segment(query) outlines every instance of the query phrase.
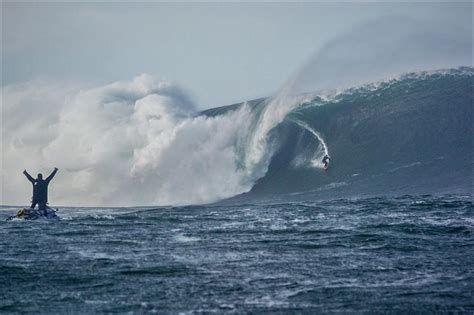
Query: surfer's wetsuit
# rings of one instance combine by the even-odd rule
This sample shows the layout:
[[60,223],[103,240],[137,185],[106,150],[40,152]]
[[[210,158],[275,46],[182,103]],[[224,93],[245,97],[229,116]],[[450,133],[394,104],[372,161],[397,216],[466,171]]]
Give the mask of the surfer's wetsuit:
[[56,167],[53,172],[45,179],[42,178],[42,174],[38,174],[38,178],[34,179],[26,170],[23,173],[33,185],[33,192],[32,203],[30,208],[34,208],[38,204],[40,210],[46,211],[46,205],[48,201],[48,185],[51,180],[55,175],[58,170]]
[[329,156],[327,155],[326,154],[323,158],[322,162],[327,168],[327,166],[329,162]]

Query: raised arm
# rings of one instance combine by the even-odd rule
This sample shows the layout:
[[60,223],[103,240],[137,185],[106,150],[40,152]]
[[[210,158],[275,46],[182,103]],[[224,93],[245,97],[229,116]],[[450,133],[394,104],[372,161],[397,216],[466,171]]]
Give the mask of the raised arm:
[[58,170],[58,168],[55,168],[53,171],[46,179],[47,182],[51,181],[51,180],[55,175]]
[[34,183],[34,179],[33,178],[26,170],[26,168],[23,173],[31,183]]

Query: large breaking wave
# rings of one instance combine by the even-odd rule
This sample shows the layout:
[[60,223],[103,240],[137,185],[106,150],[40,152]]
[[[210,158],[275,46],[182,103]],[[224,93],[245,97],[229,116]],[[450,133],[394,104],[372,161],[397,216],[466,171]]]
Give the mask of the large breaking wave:
[[[24,166],[32,171],[43,170],[56,166],[62,169],[51,191],[51,199],[60,204],[107,205],[186,204],[211,202],[248,192],[239,198],[276,198],[284,195],[288,198],[307,193],[329,196],[348,196],[395,192],[469,192],[472,175],[472,68],[457,69],[407,74],[395,79],[351,89],[276,99],[262,99],[210,110],[199,113],[181,90],[167,83],[156,81],[145,75],[134,80],[59,96],[56,88],[34,89],[34,95],[28,95],[28,85],[8,87],[5,92],[4,116],[13,118],[4,121],[4,175],[10,184],[4,186],[4,199],[19,203],[29,195],[29,184],[20,176]],[[320,164],[321,157],[330,151],[332,156],[329,172],[321,171]],[[30,98],[42,101],[35,107],[31,107]],[[285,102],[283,108],[274,102]]]
[[[471,168],[472,108],[472,68],[423,73],[418,71],[471,65],[471,31],[453,26],[440,29],[435,22],[429,28],[427,23],[384,19],[358,28],[330,42],[273,96],[228,107],[199,112],[188,96],[178,87],[168,82],[159,81],[148,75],[142,75],[132,80],[91,88],[79,88],[65,84],[36,81],[9,85],[3,88],[2,164],[2,204],[27,204],[31,188],[21,175],[23,169],[46,172],[54,166],[62,170],[52,185],[50,198],[55,204],[97,206],[192,204],[212,202],[249,192],[244,198],[274,196],[282,194],[326,190],[330,188],[346,189],[347,194],[374,193],[387,182],[393,183],[393,187],[407,187],[407,181],[419,188],[409,175],[414,174],[426,182],[426,187],[456,187],[465,191],[466,166]],[[329,152],[332,158],[330,172],[322,173],[319,167],[321,156]],[[433,163],[429,173],[412,172],[419,165],[425,165],[430,161],[446,161]],[[359,179],[358,189],[349,190],[351,179]],[[379,174],[401,174],[406,170],[406,178],[389,177]],[[396,39],[379,34],[397,33]],[[418,73],[397,77],[413,70]]]

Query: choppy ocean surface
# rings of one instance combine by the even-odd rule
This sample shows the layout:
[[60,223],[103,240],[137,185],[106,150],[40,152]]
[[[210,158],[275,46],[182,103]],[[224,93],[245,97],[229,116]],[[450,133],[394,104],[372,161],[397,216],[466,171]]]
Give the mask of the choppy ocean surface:
[[474,214],[471,196],[455,196],[435,197],[426,195],[391,198],[345,199],[329,201],[257,205],[172,207],[152,209],[138,208],[60,208],[61,222],[31,221],[2,221],[16,211],[10,207],[2,207],[0,229],[0,313],[168,312],[173,313],[215,312],[219,313],[246,312],[366,312],[425,313],[453,311],[472,314],[474,310]]

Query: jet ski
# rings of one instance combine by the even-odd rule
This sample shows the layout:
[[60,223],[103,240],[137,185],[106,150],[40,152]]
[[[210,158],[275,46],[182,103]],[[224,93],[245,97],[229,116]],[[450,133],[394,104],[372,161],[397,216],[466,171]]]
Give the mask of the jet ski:
[[55,213],[60,209],[54,209],[47,206],[46,211],[37,209],[26,208],[22,208],[18,210],[17,214],[6,219],[9,220],[60,220],[60,217]]

